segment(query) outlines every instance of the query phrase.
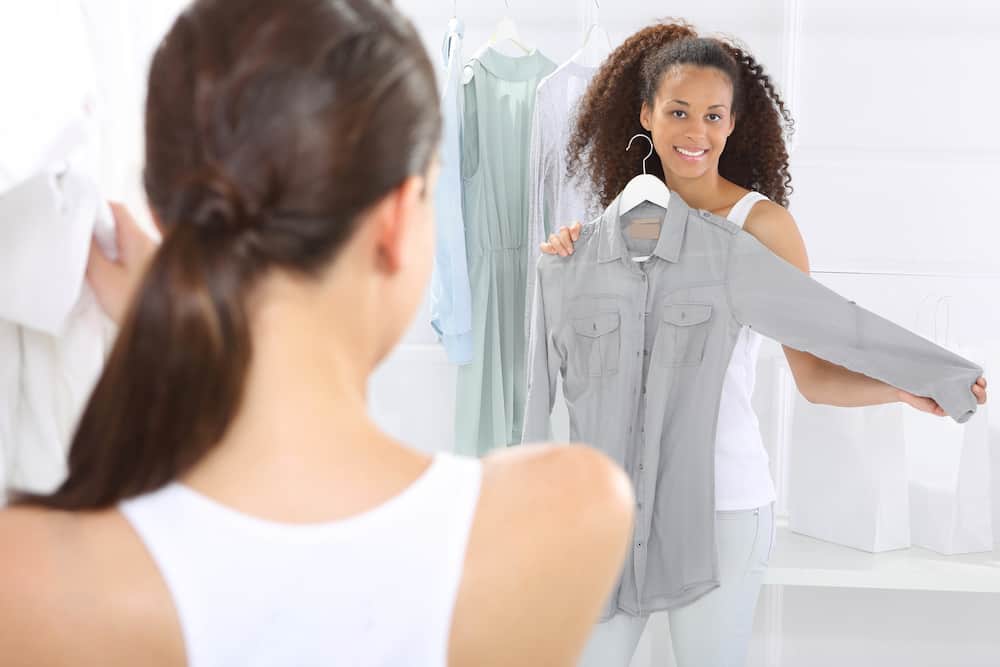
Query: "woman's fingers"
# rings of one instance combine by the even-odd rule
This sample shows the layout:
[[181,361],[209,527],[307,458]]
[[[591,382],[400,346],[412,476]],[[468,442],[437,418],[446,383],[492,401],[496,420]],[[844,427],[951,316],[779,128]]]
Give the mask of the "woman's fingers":
[[581,222],[574,222],[569,229],[572,241],[575,242],[579,238],[582,227]]
[[582,226],[579,222],[574,222],[570,227],[562,226],[555,232],[551,234],[546,242],[541,243],[539,247],[542,252],[546,254],[557,254],[564,257],[573,254],[574,244],[579,237],[581,232]]
[[569,228],[564,226],[559,229],[558,234],[559,239],[563,248],[566,250],[567,254],[573,254],[574,239]]
[[986,390],[982,384],[981,385],[978,380],[977,383],[972,386],[972,391],[976,397],[978,404],[984,404],[987,398],[987,394]]
[[555,249],[555,253],[564,257],[569,255],[571,245],[568,241],[568,233],[565,227],[561,227],[558,231],[550,235],[549,240],[549,244]]

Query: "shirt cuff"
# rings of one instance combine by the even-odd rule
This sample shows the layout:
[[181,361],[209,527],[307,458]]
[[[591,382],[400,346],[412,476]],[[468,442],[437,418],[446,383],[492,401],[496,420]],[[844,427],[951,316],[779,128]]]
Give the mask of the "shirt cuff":
[[457,365],[466,365],[472,362],[473,355],[472,332],[470,331],[457,334],[445,334],[441,336],[441,341],[449,361]]

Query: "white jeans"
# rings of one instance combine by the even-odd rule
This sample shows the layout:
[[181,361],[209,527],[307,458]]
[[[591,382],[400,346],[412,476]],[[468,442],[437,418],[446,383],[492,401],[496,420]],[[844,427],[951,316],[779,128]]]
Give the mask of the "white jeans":
[[[774,536],[773,506],[769,505],[753,510],[716,513],[716,518],[721,586],[687,606],[669,611],[670,633],[677,667],[744,667],[749,647],[756,605],[773,546]],[[580,663],[580,667],[628,667],[648,619],[619,614],[608,621],[597,625],[586,645]]]

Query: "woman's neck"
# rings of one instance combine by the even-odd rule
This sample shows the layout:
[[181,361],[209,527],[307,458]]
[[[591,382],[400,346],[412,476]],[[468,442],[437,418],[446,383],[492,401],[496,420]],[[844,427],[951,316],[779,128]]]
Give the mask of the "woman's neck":
[[732,199],[738,196],[742,189],[722,177],[716,169],[696,178],[683,178],[666,171],[666,184],[671,191],[676,193],[692,208],[715,211],[732,205]]
[[286,298],[254,317],[253,356],[245,378],[240,408],[220,442],[189,474],[186,481],[196,486],[224,489],[236,485],[259,489],[270,486],[321,487],[334,483],[330,471],[363,469],[373,457],[386,456],[386,451],[397,445],[378,430],[367,411],[367,380],[378,357],[372,338],[363,334],[365,327],[348,317],[326,318],[303,305]]

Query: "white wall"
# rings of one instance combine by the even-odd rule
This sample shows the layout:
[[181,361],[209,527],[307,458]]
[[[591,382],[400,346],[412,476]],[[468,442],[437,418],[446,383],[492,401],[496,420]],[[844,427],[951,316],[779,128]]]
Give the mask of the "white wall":
[[[1000,51],[1000,4],[989,0],[774,0],[655,3],[642,0],[604,0],[599,14],[615,45],[633,31],[667,14],[686,18],[703,31],[733,34],[745,42],[775,79],[796,120],[791,169],[795,190],[790,207],[805,238],[815,277],[860,304],[912,329],[919,313],[942,296],[951,296],[951,339],[956,345],[991,344],[999,350],[1000,236],[992,189],[1000,178],[1000,131],[993,117],[1000,101],[992,55]],[[758,610],[751,666],[1000,665],[1000,641],[991,627],[1000,614],[1000,596],[991,594],[863,590],[767,586]],[[454,370],[434,343],[425,306],[401,346],[372,379],[372,412],[392,431],[429,451],[452,447]],[[570,0],[536,3],[514,0],[509,5],[523,37],[559,63],[577,48],[593,2]],[[780,384],[790,381],[773,373],[767,361],[780,355],[780,347],[770,342],[764,349],[755,403],[772,457],[772,469],[779,486],[779,512],[787,507],[784,479],[788,448]],[[466,56],[485,42],[504,11],[504,2],[457,2],[458,11],[466,26]],[[398,0],[396,5],[413,18],[434,57],[453,3]],[[666,617],[653,617],[633,666],[672,666]]]

